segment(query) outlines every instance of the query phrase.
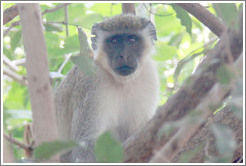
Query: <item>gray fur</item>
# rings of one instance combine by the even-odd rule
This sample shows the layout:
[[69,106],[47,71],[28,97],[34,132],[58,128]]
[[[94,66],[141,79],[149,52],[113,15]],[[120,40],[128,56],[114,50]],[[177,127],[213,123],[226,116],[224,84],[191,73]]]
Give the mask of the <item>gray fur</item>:
[[[156,63],[151,59],[150,55],[153,48],[153,44],[150,40],[153,34],[143,31],[148,34],[142,34],[144,37],[144,42],[142,54],[139,58],[138,67],[135,73],[128,76],[119,76],[113,72],[107,60],[107,55],[102,43],[98,44],[98,49],[95,53],[94,58],[97,67],[95,75],[86,75],[77,67],[73,68],[57,88],[55,92],[55,104],[58,129],[61,139],[66,140],[75,140],[80,146],[62,155],[60,160],[63,162],[96,162],[93,151],[95,141],[99,135],[106,131],[110,130],[117,141],[123,142],[138,130],[142,128],[146,122],[154,115],[158,103],[159,89],[159,81]],[[135,24],[139,29],[139,24],[128,22],[127,23],[132,29]],[[115,27],[120,26],[112,24]],[[122,17],[119,21],[122,22]]]

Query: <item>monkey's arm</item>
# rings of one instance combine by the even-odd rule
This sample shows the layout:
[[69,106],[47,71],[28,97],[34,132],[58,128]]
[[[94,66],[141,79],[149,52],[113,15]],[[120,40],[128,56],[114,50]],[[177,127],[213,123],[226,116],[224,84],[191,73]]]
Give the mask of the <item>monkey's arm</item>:
[[56,113],[56,118],[59,135],[59,138],[63,140],[69,140],[71,137],[71,123],[73,112],[70,108],[71,108],[71,98],[73,93],[75,82],[73,74],[75,72],[75,68],[73,68],[66,77],[55,90],[54,95],[54,101]]
[[87,76],[82,73],[78,67],[74,67],[69,73],[66,78],[62,81],[60,85],[57,89],[55,93],[55,103],[57,119],[58,131],[59,131],[60,139],[67,140],[71,139],[76,141],[79,145],[79,147],[73,149],[69,152],[61,156],[61,162],[90,162],[94,160],[93,150],[93,146],[95,138],[96,128],[95,119],[96,115],[95,108],[95,87],[94,83],[95,81],[93,76]]

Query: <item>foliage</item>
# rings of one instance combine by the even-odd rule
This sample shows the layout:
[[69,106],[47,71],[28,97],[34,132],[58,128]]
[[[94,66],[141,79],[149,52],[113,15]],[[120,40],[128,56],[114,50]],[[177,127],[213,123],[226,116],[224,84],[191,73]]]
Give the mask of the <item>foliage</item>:
[[67,151],[77,146],[77,144],[73,141],[54,141],[52,142],[47,142],[43,143],[35,148],[33,154],[34,152],[34,158],[38,160],[48,160],[53,156],[63,151]]
[[[145,3],[145,10],[146,16],[150,15],[154,13],[153,19],[156,27],[158,40],[156,43],[156,51],[152,58],[158,62],[160,79],[161,91],[159,104],[165,103],[168,97],[172,95],[186,79],[195,69],[203,56],[205,51],[211,49],[214,42],[215,35],[206,29],[201,22],[176,5],[164,4],[153,4],[149,6]],[[75,56],[82,53],[80,49],[87,43],[86,37],[91,38],[90,32],[93,24],[107,18],[121,13],[121,3],[73,3],[68,6],[68,27],[69,36],[66,35],[66,27],[64,23],[65,18],[64,9],[62,8],[53,12],[49,12],[43,15],[44,27],[44,33],[47,47],[49,68],[53,83],[52,83],[54,89],[61,80],[75,64],[82,66],[83,70],[85,64],[82,59]],[[27,87],[23,86],[6,76],[3,77],[3,120],[5,132],[12,133],[14,138],[23,141],[23,126],[32,121],[31,116],[31,106]],[[112,139],[111,133],[106,133],[99,138],[95,149],[98,161],[105,162],[121,162],[123,156],[122,147]],[[7,57],[12,61],[18,60],[25,57],[23,43],[21,33],[21,26],[15,26],[3,39],[3,55]],[[224,20],[229,27],[235,24],[235,19],[238,15],[238,7],[234,4],[229,4],[225,5],[220,3],[218,4],[207,4],[209,10]],[[39,159],[50,157],[68,145],[69,147],[75,144],[64,144],[57,142],[52,144],[44,144],[37,148],[34,154]],[[230,70],[224,66],[217,71],[218,79],[221,83],[228,83],[231,77]],[[61,3],[40,3],[41,10],[42,12],[48,9],[53,9]],[[24,157],[24,152],[14,146],[14,157],[18,159]],[[25,66],[19,66],[18,74],[25,76],[26,72]],[[3,27],[8,28],[12,22],[19,20],[19,15],[14,19]],[[3,3],[3,9],[10,7],[15,3]],[[111,147],[111,151],[106,152],[106,145]],[[84,31],[78,31],[77,27],[82,27]],[[115,156],[114,160],[108,156],[110,155]],[[193,151],[200,151],[199,147]],[[218,133],[217,137],[224,136]],[[213,132],[219,129],[213,128]],[[88,39],[89,45],[92,43]],[[90,59],[85,61],[90,63]],[[89,51],[89,47],[85,50],[88,50],[87,55]],[[89,69],[88,72],[94,71]],[[47,156],[43,155],[47,152]],[[71,60],[67,61],[72,56]]]
[[107,131],[98,137],[97,141],[95,144],[94,150],[95,152],[97,162],[107,162],[105,163],[114,162],[123,162],[123,149],[122,145],[113,138],[110,132]]

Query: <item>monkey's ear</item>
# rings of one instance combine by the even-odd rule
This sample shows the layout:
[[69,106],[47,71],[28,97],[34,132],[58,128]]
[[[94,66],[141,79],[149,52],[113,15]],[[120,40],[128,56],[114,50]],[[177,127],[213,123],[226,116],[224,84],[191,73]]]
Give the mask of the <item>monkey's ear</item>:
[[97,48],[97,42],[98,34],[97,34],[99,26],[98,24],[94,24],[92,27],[91,33],[92,37],[91,38],[93,51],[94,50],[98,49]]
[[146,28],[150,36],[153,40],[157,40],[156,29],[152,22],[148,20],[144,19],[143,22],[143,26],[144,24],[145,30]]

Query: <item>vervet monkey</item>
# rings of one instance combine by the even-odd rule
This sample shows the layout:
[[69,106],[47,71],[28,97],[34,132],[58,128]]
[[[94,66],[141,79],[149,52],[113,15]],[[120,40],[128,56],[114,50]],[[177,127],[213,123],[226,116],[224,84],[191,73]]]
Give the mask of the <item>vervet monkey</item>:
[[159,83],[157,65],[151,58],[154,46],[154,40],[156,40],[156,31],[154,25],[149,21],[143,18],[128,14],[124,15],[118,15],[99,23],[95,24],[92,29],[92,47],[94,51],[94,62],[96,66],[96,71],[94,75],[85,75],[78,67],[74,67],[69,73],[66,78],[62,81],[55,94],[55,103],[57,115],[57,122],[60,138],[66,140],[73,139],[81,146],[73,149],[61,157],[62,162],[96,162],[93,150],[94,143],[98,136],[106,131],[111,131],[113,137],[122,143],[130,136],[144,125],[154,115],[158,103],[159,87]]

